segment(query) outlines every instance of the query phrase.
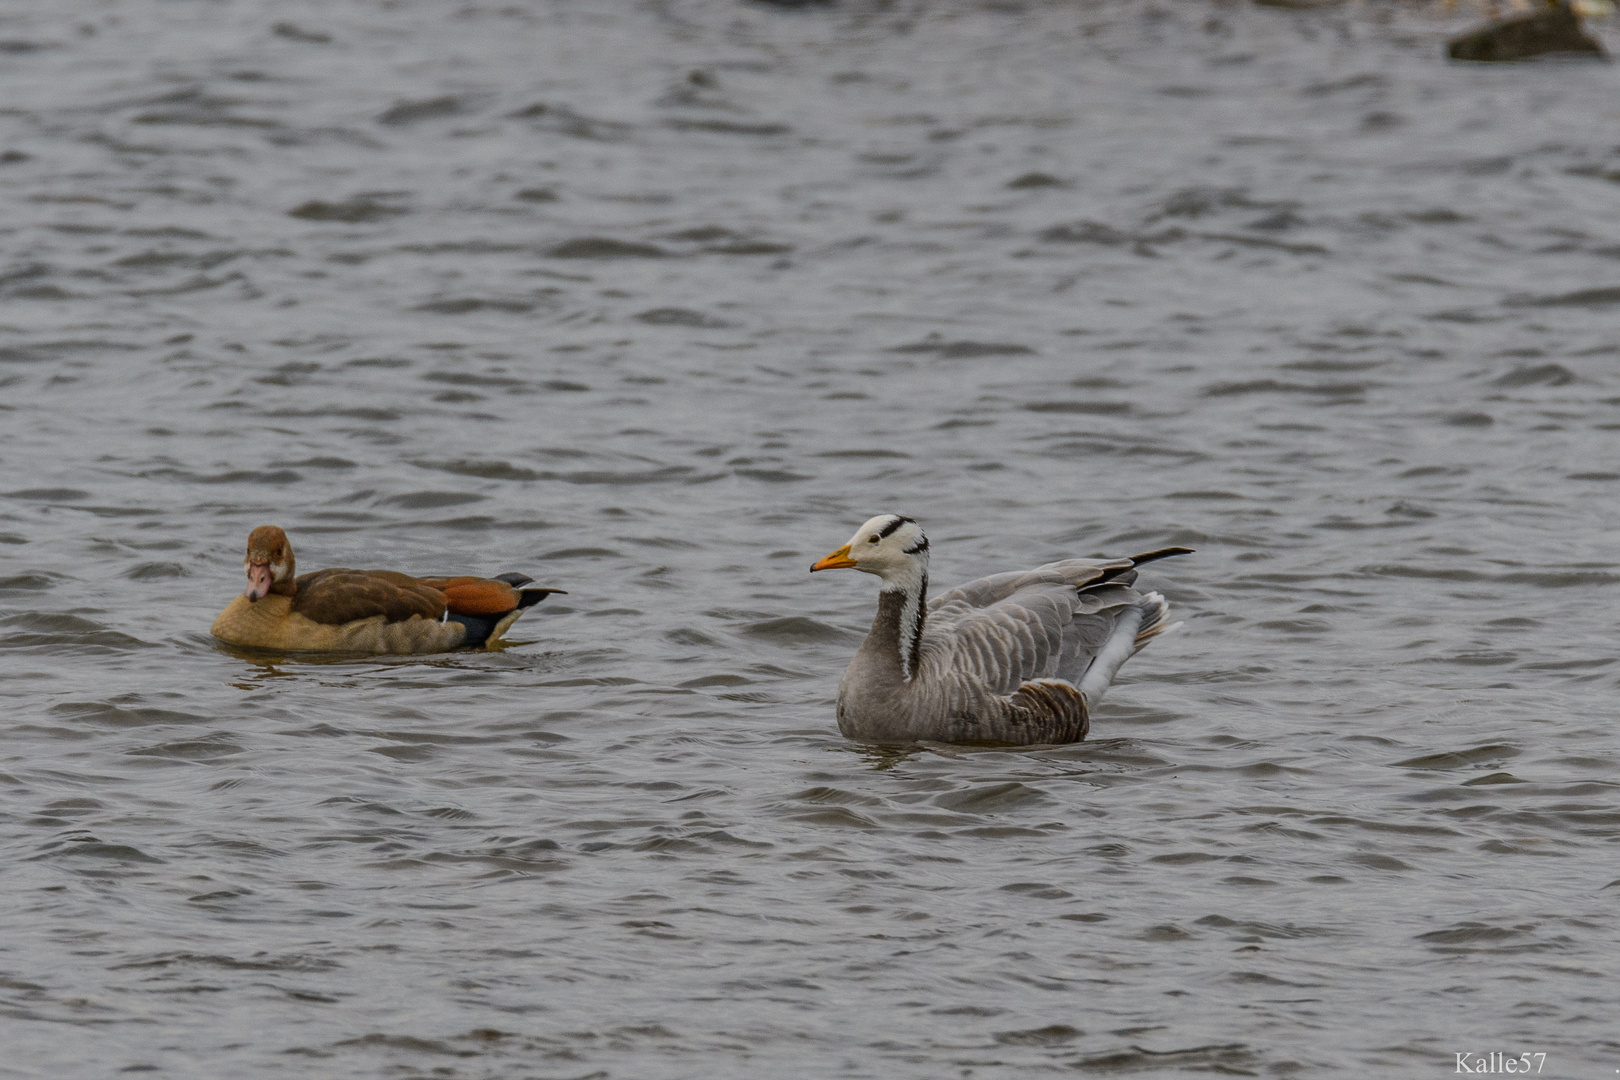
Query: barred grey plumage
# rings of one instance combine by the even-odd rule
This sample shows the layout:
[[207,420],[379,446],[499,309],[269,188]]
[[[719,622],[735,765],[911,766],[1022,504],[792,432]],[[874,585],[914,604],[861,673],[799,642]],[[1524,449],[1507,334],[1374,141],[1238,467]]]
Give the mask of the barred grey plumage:
[[840,730],[851,739],[882,743],[928,741],[1025,745],[1081,741],[1089,730],[1089,713],[1125,661],[1154,637],[1172,628],[1163,596],[1134,589],[1138,565],[1191,550],[1168,548],[1125,559],[1057,561],[1031,570],[996,574],[961,585],[928,601],[928,543],[915,520],[883,514],[866,522],[847,545],[815,564],[811,569],[854,568],[880,575],[883,585],[872,629],[840,681],[837,711]]

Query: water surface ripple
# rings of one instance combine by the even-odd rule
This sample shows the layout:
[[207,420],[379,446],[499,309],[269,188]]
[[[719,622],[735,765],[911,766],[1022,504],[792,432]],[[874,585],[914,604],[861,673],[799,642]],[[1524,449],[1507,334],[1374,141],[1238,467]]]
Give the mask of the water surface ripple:
[[[1375,4],[1312,10],[1198,0],[843,3],[794,9],[724,0],[54,2],[0,15],[0,788],[7,909],[0,921],[0,1076],[351,1077],[898,1077],[1169,1074],[1441,1076],[1459,1051],[1547,1052],[1549,1076],[1601,1076],[1618,1066],[1614,739],[1620,235],[1615,66],[1447,67],[1438,43],[1467,19]],[[1083,745],[1043,751],[879,751],[843,741],[832,722],[836,680],[875,606],[871,578],[805,572],[866,516],[895,509],[925,521],[939,584],[1050,559],[1188,544],[1199,554],[1150,571],[1187,625],[1130,664]],[[302,564],[527,574],[563,589],[492,654],[327,663],[226,652],[205,631],[236,590],[247,531],[273,522],[291,533]]]

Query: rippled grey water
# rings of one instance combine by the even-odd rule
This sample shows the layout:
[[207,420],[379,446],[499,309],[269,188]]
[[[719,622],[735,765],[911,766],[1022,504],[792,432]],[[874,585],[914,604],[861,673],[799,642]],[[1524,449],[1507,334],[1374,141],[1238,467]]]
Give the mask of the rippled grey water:
[[[1475,70],[1438,62],[1439,41],[1467,19],[1375,4],[1311,11],[1215,2],[894,2],[787,10],[730,2],[59,2],[0,12],[0,704],[6,913],[0,917],[0,1076],[615,1077],[1161,1075],[1453,1076],[1456,1052],[1547,1053],[1544,1076],[1601,1077],[1616,1069],[1615,529],[1620,387],[1619,73],[1600,63]],[[832,695],[875,604],[871,578],[804,573],[864,517],[908,511],[931,528],[939,583],[1059,557],[1189,544],[1199,555],[1151,570],[1187,625],[1131,662],[1082,746],[1031,752],[876,751],[838,737]],[[205,631],[236,590],[249,528],[286,526],[303,565],[526,573],[571,592],[535,611],[496,653],[335,664],[233,656]]]

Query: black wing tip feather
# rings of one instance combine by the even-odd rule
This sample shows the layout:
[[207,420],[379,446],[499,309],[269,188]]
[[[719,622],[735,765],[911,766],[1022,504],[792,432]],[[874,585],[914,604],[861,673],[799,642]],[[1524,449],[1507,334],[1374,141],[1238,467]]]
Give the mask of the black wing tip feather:
[[1176,546],[1161,549],[1130,557],[1133,566],[1138,566],[1165,558],[1193,554],[1196,549]]
[[539,603],[549,595],[556,594],[566,594],[566,590],[542,587],[532,588],[520,588],[531,583],[535,579],[517,572],[510,572],[494,576],[493,580],[501,581],[519,590],[519,597],[518,609],[525,609]]
[[1153,562],[1161,559],[1194,553],[1194,549],[1182,547],[1169,547],[1119,560],[1124,564],[1103,570],[1099,577],[1082,585],[1082,589],[1110,583],[1132,584],[1136,579],[1135,570],[1143,564]]

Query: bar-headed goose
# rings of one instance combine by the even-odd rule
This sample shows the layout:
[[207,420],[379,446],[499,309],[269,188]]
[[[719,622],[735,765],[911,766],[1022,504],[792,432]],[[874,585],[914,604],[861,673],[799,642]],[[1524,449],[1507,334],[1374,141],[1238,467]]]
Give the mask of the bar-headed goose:
[[911,518],[886,513],[866,521],[848,543],[811,566],[812,571],[849,567],[880,576],[882,583],[877,614],[871,630],[840,682],[837,703],[839,729],[849,738],[873,743],[941,742],[1028,745],[1083,741],[1089,729],[1089,708],[1098,701],[1121,665],[1155,636],[1170,628],[1168,605],[1161,595],[1134,590],[1138,565],[1191,551],[1174,546],[1129,558],[1057,561],[1031,570],[997,574],[965,584],[928,600],[929,544],[920,526]]
[[295,577],[294,553],[282,528],[263,525],[251,533],[244,565],[249,585],[213,622],[212,635],[232,645],[275,650],[385,654],[421,654],[487,646],[499,639],[524,611],[559,589],[521,588],[533,579],[513,572],[489,579],[469,576],[418,578],[392,571],[332,568]]

